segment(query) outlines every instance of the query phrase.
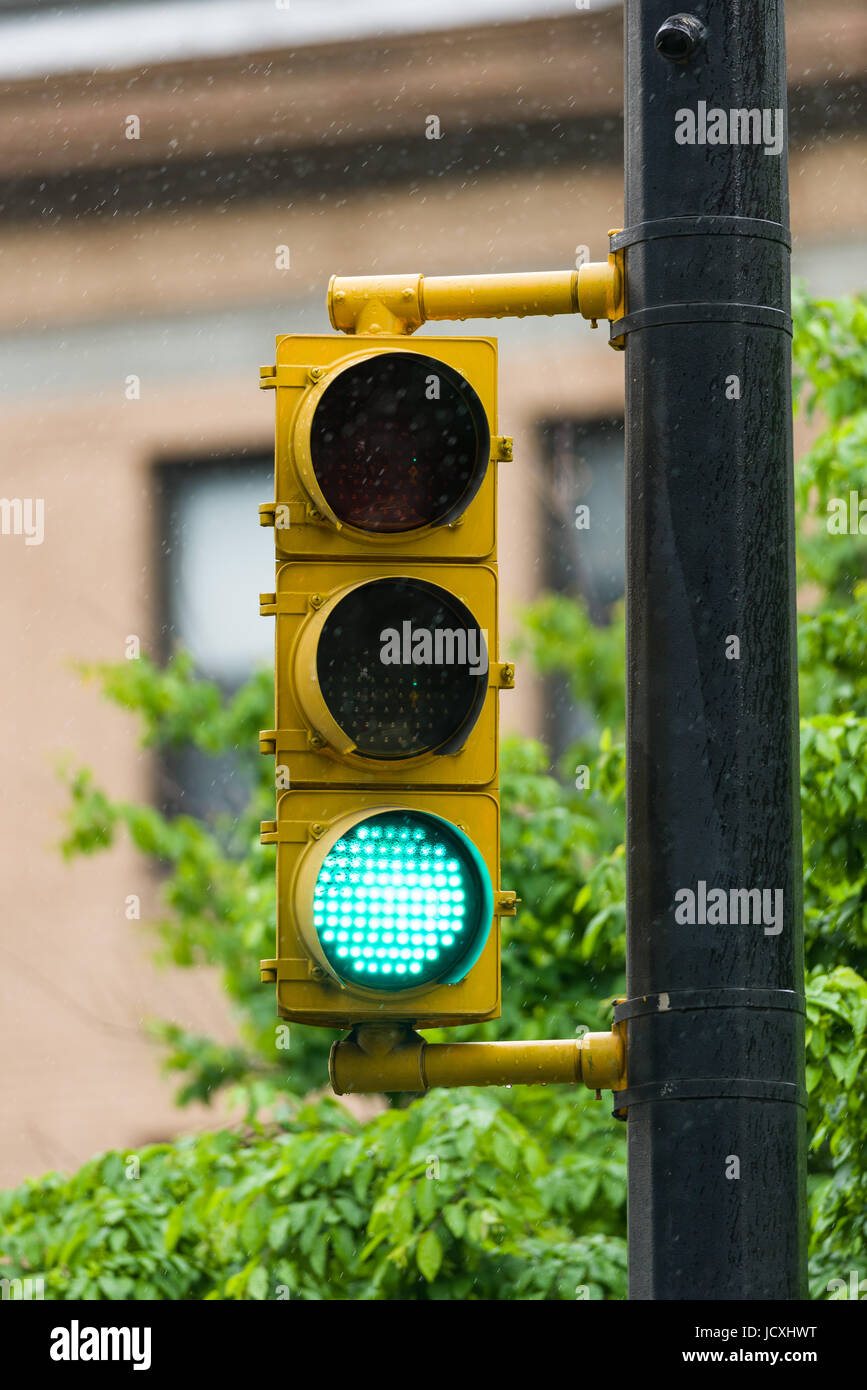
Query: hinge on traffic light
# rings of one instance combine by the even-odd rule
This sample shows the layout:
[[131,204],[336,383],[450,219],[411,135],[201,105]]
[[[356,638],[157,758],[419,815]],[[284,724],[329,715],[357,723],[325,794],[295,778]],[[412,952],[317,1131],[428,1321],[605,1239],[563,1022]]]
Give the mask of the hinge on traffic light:
[[491,459],[499,461],[512,461],[513,457],[513,438],[506,436],[494,436],[491,441]]
[[260,593],[260,615],[265,616],[280,614],[300,615],[306,613],[311,605],[311,598],[318,597],[295,592],[277,594],[272,593]]
[[260,844],[269,845],[283,843],[306,843],[310,837],[310,828],[308,822],[278,821],[261,821],[260,826]]
[[309,368],[305,366],[280,364],[260,367],[260,389],[269,389],[279,387],[288,387],[303,388],[310,384]]
[[301,981],[320,978],[324,973],[320,967],[306,957],[302,958],[283,957],[260,960],[260,982],[265,983],[277,983],[282,980]]
[[517,906],[520,900],[513,890],[501,890],[497,896],[497,911],[502,916],[515,916],[517,913]]
[[313,506],[300,500],[290,502],[261,504],[258,508],[260,526],[276,528],[278,530],[289,530],[294,525],[308,525],[322,520],[321,513]]
[[305,729],[260,730],[259,739],[259,752],[265,755],[276,755],[278,747],[283,753],[296,752],[306,752],[312,747],[322,746],[316,741],[316,736]]
[[491,667],[491,685],[498,688],[509,689],[514,688],[515,682],[515,666],[511,663],[497,663]]

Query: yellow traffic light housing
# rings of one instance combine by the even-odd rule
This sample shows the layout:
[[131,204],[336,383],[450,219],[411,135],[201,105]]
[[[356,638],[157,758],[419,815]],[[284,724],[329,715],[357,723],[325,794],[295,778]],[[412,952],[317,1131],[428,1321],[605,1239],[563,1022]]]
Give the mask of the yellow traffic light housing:
[[261,385],[276,391],[275,499],[260,508],[260,521],[275,528],[276,590],[260,596],[260,611],[275,618],[275,728],[261,732],[260,749],[276,759],[277,819],[262,826],[262,840],[277,846],[277,955],[262,964],[262,979],[276,983],[279,1014],[296,1021],[335,1027],[390,1019],[428,1026],[492,1019],[500,1013],[500,914],[514,912],[514,895],[499,888],[498,694],[515,680],[512,666],[499,662],[496,553],[496,473],[512,448],[496,434],[496,342],[482,337],[409,342],[402,335],[384,334],[362,338],[302,335],[278,338],[276,366],[262,370]]
[[500,1011],[500,917],[515,914],[516,894],[499,889],[498,691],[514,684],[514,667],[498,660],[496,490],[498,462],[512,458],[511,441],[496,434],[496,341],[486,338],[409,338],[426,320],[569,313],[617,321],[627,312],[624,252],[612,251],[607,262],[565,272],[427,278],[418,274],[331,279],[327,296],[331,323],[348,337],[301,335],[278,337],[275,366],[261,368],[261,387],[276,390],[275,500],[260,506],[260,523],[275,528],[276,590],[260,596],[261,613],[275,616],[275,728],[261,732],[260,751],[276,757],[277,819],[262,823],[262,841],[277,849],[277,956],[261,962],[261,980],[275,984],[282,1018],[352,1030],[332,1047],[329,1071],[335,1091],[420,1090],[438,1086],[574,1081],[594,1089],[626,1087],[625,1028],[558,1041],[433,1045],[414,1029],[498,1018]]

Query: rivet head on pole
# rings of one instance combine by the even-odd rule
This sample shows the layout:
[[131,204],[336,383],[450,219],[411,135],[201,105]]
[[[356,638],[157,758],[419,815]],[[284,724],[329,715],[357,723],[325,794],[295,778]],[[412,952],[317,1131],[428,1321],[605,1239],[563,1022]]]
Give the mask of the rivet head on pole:
[[654,40],[654,45],[660,56],[674,63],[685,64],[693,58],[703,45],[707,36],[707,31],[701,20],[695,15],[686,13],[678,13],[668,17],[657,31]]

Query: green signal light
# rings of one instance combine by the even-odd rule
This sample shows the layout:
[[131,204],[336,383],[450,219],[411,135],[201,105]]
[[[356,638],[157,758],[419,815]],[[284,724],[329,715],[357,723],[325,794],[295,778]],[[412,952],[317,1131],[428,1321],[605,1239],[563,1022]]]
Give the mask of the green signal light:
[[397,992],[429,983],[454,983],[464,978],[484,948],[493,920],[493,889],[485,863],[470,840],[448,821],[425,812],[387,811],[371,815],[342,835],[325,857],[314,888],[313,923],[325,960],[341,981],[379,991]]

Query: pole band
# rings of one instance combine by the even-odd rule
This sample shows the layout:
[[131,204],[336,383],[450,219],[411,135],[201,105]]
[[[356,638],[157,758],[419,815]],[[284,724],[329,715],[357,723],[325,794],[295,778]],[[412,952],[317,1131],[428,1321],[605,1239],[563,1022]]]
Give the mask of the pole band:
[[644,328],[678,324],[740,322],[760,327],[768,327],[781,330],[792,336],[792,320],[790,315],[784,311],[763,306],[738,303],[697,303],[684,302],[652,307],[628,314],[611,325],[611,336],[615,337]]
[[619,231],[610,237],[611,250],[620,250],[639,243],[676,236],[715,235],[731,235],[762,238],[780,243],[791,251],[791,237],[787,228],[781,224],[764,219],[730,216],[698,215],[650,220]]
[[621,1112],[629,1107],[650,1102],[708,1099],[742,1099],[790,1103],[807,1109],[807,1093],[804,1087],[793,1083],[747,1078],[698,1078],[694,1079],[676,1079],[660,1083],[650,1083],[613,1093],[614,1112]]
[[661,992],[620,1001],[614,1007],[614,1021],[618,1022],[643,1016],[676,1011],[702,1010],[716,1008],[733,1008],[785,1010],[805,1015],[806,1001],[804,996],[793,991],[784,990],[723,988]]

